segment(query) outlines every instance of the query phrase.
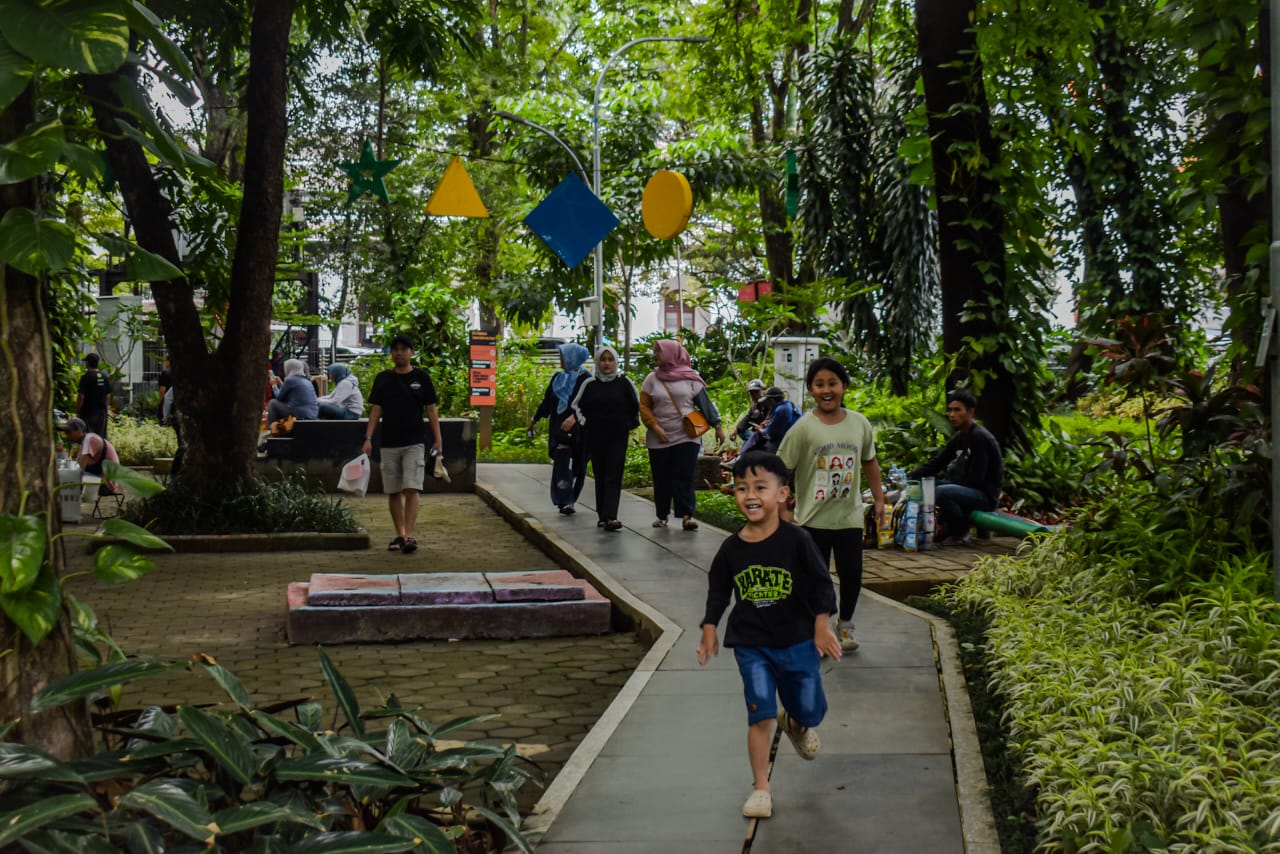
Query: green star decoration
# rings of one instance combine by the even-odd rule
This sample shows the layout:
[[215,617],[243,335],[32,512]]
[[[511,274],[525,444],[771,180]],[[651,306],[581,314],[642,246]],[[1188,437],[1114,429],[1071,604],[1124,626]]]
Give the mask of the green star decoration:
[[347,200],[348,204],[366,193],[371,193],[389,204],[389,196],[382,178],[399,164],[401,160],[393,159],[380,161],[376,160],[370,140],[365,138],[359,161],[338,163],[339,168],[352,178]]

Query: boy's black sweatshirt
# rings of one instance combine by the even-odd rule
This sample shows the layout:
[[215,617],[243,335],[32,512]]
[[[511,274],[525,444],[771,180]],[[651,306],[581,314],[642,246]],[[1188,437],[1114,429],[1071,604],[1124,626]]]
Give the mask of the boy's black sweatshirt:
[[829,571],[808,533],[794,524],[781,522],[777,531],[764,541],[752,543],[744,541],[735,533],[725,540],[712,562],[709,575],[706,609],[702,624],[717,625],[732,596],[736,600],[725,631],[724,646],[783,648],[814,638],[814,622],[818,614],[836,612],[836,598]]

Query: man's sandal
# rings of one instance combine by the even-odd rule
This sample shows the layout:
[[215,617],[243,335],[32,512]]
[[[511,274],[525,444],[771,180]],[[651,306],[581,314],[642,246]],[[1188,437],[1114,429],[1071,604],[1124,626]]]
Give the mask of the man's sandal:
[[655,520],[652,524],[652,528],[666,528],[668,525],[668,520],[660,518]]
[[418,546],[416,540],[412,537],[405,537],[401,549],[402,553],[410,554],[417,550]]
[[688,517],[682,520],[682,526],[684,530],[689,531],[697,530],[699,526],[697,521],[691,517]]
[[403,537],[398,536],[390,542],[387,547],[387,551],[401,551],[404,545],[405,541]]

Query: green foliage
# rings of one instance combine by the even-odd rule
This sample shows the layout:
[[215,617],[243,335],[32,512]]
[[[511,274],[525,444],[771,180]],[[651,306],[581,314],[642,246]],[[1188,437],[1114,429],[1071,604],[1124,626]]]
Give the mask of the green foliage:
[[157,457],[173,457],[177,448],[176,435],[172,427],[162,425],[154,420],[120,417],[111,419],[109,430],[110,441],[116,450],[123,466],[150,466]]
[[[24,513],[27,498],[24,494],[20,511],[15,514],[0,514],[0,608],[32,645],[40,644],[64,616],[63,582],[55,568],[54,555],[59,540],[72,534],[63,531],[50,537],[44,513]],[[153,535],[122,519],[112,519],[105,525],[105,532],[129,545],[115,545],[95,556],[94,575],[103,582],[116,583],[132,580],[151,570],[152,563],[129,546],[167,550],[167,545]],[[144,494],[158,494],[162,489],[160,485],[107,460],[102,470],[106,479],[120,481],[126,488],[139,489]],[[92,615],[76,603],[71,604],[82,616],[76,623],[93,623]],[[56,489],[80,489],[80,482],[59,485]]]
[[495,431],[523,431],[540,404],[550,381],[557,369],[557,365],[539,362],[536,357],[536,341],[517,340],[503,340],[500,347],[497,380],[497,397],[493,415]]
[[[230,708],[160,707],[113,715],[104,730],[106,749],[95,757],[64,763],[36,749],[14,743],[0,743],[0,845],[43,850],[131,850],[141,844],[156,851],[194,843],[223,850],[453,851],[464,834],[466,811],[476,809],[524,853],[533,850],[520,832],[515,795],[526,783],[540,784],[540,773],[511,746],[445,741],[485,717],[461,717],[436,725],[391,697],[379,707],[363,711],[352,689],[322,649],[321,669],[341,711],[341,726],[326,725],[318,704],[300,700],[267,708],[256,706],[241,681],[206,655],[197,655],[188,666],[214,679],[231,701]],[[37,707],[48,708],[98,694],[111,685],[172,670],[175,664],[133,660],[74,674],[53,683],[34,700]]]
[[[1174,542],[1143,528],[1139,520],[1100,538],[1094,532],[1061,534],[1039,540],[1026,555],[985,559],[969,576],[940,595],[948,606],[988,619],[986,659],[991,685],[1005,703],[1004,720],[1028,785],[1037,792],[1041,847],[1065,850],[1128,850],[1119,840],[1143,838],[1146,847],[1173,850],[1261,850],[1279,837],[1280,793],[1270,782],[1280,771],[1280,745],[1272,720],[1280,695],[1280,606],[1257,591],[1270,563],[1259,551],[1241,552],[1239,542],[1222,542],[1203,527]],[[1149,563],[1214,564],[1213,579],[1155,606],[1144,601]]]
[[623,477],[623,489],[637,489],[652,486],[652,472],[649,461],[648,451],[642,442],[629,444],[627,448]]
[[296,474],[277,482],[262,482],[219,495],[215,501],[188,483],[179,475],[170,482],[164,496],[126,502],[121,514],[126,519],[160,534],[197,534],[309,532],[353,533],[359,530],[358,524],[340,498],[329,498],[318,484],[309,483],[303,475]]
[[736,531],[746,522],[737,507],[735,499],[732,495],[726,495],[718,491],[708,490],[698,490],[696,494],[697,509],[695,514],[697,518],[726,531]]
[[501,432],[495,431],[492,438],[492,446],[488,451],[478,449],[477,458],[479,462],[531,463],[544,463],[548,462],[546,435],[537,435],[530,439],[523,428]]

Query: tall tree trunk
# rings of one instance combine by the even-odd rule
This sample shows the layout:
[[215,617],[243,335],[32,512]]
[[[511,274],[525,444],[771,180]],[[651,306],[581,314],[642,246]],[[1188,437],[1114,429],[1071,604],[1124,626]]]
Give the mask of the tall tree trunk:
[[[52,359],[46,313],[47,283],[10,267],[0,267],[0,435],[6,438],[0,442],[0,513],[42,513],[49,537],[60,528],[53,485]],[[17,730],[9,736],[63,759],[76,758],[92,753],[93,741],[86,704],[78,702],[36,715],[27,714],[32,698],[51,681],[75,671],[76,665],[71,623],[65,612],[51,633],[34,647],[13,622],[0,612],[0,720],[19,722]],[[36,116],[30,86],[0,113],[0,145],[15,139]],[[0,217],[13,208],[36,208],[36,181],[0,185]],[[55,576],[62,573],[62,549],[53,547],[45,558]]]
[[989,174],[999,163],[1000,151],[992,133],[974,26],[976,0],[916,0],[915,7],[937,201],[944,354],[957,359],[947,387],[980,371],[986,380],[979,391],[979,415],[1003,446],[1014,433],[1014,380],[996,352],[975,357],[966,344],[966,339],[979,339],[1000,331],[999,322],[991,307],[1004,305],[1005,253],[1003,239],[1004,213],[998,202],[999,187]]
[[[286,61],[293,0],[256,4],[250,39],[249,71],[245,102],[249,119],[245,150],[244,193],[222,338],[215,353],[209,352],[189,281],[151,283],[166,343],[172,356],[176,404],[182,418],[184,446],[184,479],[209,495],[254,480],[256,437],[261,415],[283,196],[283,161],[286,138]],[[172,234],[173,220],[169,206],[140,146],[115,132],[115,121],[130,121],[112,92],[110,77],[87,78],[84,86],[92,97],[97,124],[104,132],[109,156],[140,246],[180,265]]]

